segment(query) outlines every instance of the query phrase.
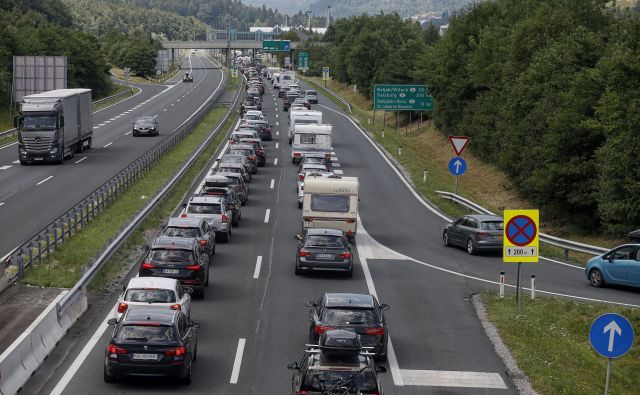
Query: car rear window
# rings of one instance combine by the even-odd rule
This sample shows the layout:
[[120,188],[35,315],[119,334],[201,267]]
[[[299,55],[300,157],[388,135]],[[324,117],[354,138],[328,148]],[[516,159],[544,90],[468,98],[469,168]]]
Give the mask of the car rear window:
[[223,172],[237,173],[241,173],[241,169],[240,168],[232,167],[220,167],[219,170]]
[[364,326],[378,325],[379,321],[374,310],[370,309],[352,309],[330,308],[325,308],[323,313],[322,322],[326,324],[335,325],[366,325]]
[[193,263],[193,255],[192,251],[188,250],[168,249],[153,249],[150,254],[150,260],[157,262],[166,262],[189,263]]
[[484,230],[498,230],[502,231],[503,229],[503,222],[501,221],[486,221],[481,223],[481,229]]
[[218,204],[203,204],[193,203],[188,205],[187,209],[187,213],[198,214],[221,214],[221,206]]
[[170,227],[165,230],[164,235],[166,236],[175,237],[190,238],[194,238],[199,236],[199,228],[174,227]]
[[118,342],[130,342],[135,341],[153,343],[167,342],[175,340],[175,335],[173,327],[167,326],[137,325],[123,325],[118,332],[115,339]]
[[164,289],[127,289],[124,298],[125,301],[135,302],[156,303],[174,303],[176,300],[174,292],[170,290]]
[[312,247],[326,247],[335,248],[344,247],[343,239],[339,236],[323,235],[311,235],[306,238],[305,246]]
[[310,369],[305,376],[304,381],[304,387],[314,391],[324,391],[333,388],[336,384],[342,380],[347,380],[353,375],[354,375],[353,379],[354,387],[362,391],[373,391],[377,389],[376,381],[370,369],[368,369],[356,375],[352,372],[343,368],[336,368],[336,370],[327,370],[323,368],[322,370],[316,370]]
[[311,194],[311,211],[337,212],[344,213],[349,212],[349,196],[341,195]]

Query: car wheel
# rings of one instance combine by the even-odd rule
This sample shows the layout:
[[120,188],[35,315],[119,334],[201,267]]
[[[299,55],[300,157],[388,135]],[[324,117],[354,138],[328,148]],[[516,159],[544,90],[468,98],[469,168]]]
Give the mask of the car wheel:
[[186,374],[185,377],[182,378],[181,383],[185,385],[190,385],[192,381],[191,376],[191,365],[190,365]]
[[195,362],[197,359],[197,347],[196,345],[194,352],[193,360],[191,361]]
[[451,246],[451,243],[449,239],[448,233],[445,231],[443,234],[443,242],[444,246],[448,247]]
[[353,267],[351,267],[347,273],[346,271],[346,277],[348,278],[352,278],[353,276]]
[[302,209],[303,205],[301,202],[298,202],[298,208],[301,209]]
[[207,269],[205,281],[205,287],[208,287],[209,283],[209,272],[210,270],[208,265],[207,268]]
[[472,239],[470,237],[467,241],[467,250],[468,254],[473,255],[477,254],[476,253],[476,248],[474,243]]
[[230,234],[228,232],[226,233],[222,236],[221,241],[225,243],[228,243],[230,238]]
[[296,261],[295,270],[295,275],[300,275],[304,274],[304,272],[299,266],[297,262]]
[[592,269],[589,273],[589,280],[591,285],[599,288],[604,286],[604,281],[602,272],[598,269]]
[[108,383],[112,383],[116,382],[116,378],[115,376],[108,373],[107,369],[105,366],[103,375],[104,379],[104,382]]
[[288,142],[291,146],[292,142],[292,139],[290,138],[289,137]]
[[232,226],[236,227],[239,226],[239,219],[237,216],[235,220],[232,220]]

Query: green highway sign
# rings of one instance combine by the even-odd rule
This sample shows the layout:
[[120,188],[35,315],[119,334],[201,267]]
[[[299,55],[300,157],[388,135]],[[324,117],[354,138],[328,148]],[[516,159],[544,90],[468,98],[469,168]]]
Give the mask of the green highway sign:
[[426,85],[380,84],[374,85],[374,93],[373,97],[374,103],[374,110],[402,111],[415,110],[434,110],[435,106],[433,98],[428,94]]
[[272,52],[286,52],[290,51],[291,46],[290,44],[290,40],[262,40],[262,50]]
[[301,70],[306,71],[309,67],[309,52],[305,51],[299,51],[298,54],[298,69]]

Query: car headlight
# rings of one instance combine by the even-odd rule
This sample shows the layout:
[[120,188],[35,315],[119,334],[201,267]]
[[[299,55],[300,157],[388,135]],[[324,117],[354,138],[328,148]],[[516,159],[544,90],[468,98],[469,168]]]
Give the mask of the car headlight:
[[58,152],[58,148],[57,147],[53,147],[50,151],[51,154],[56,154]]

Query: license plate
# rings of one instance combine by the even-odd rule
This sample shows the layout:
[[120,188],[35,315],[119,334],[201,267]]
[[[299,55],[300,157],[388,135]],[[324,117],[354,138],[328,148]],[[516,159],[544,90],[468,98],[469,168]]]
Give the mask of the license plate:
[[41,157],[40,157],[35,157],[34,160],[39,161],[41,161],[45,159]]
[[157,354],[141,353],[134,353],[133,355],[133,359],[136,360],[157,360]]
[[163,273],[166,274],[179,274],[179,270],[177,269],[163,269]]
[[317,259],[330,260],[334,259],[334,255],[332,254],[316,254],[316,257]]

